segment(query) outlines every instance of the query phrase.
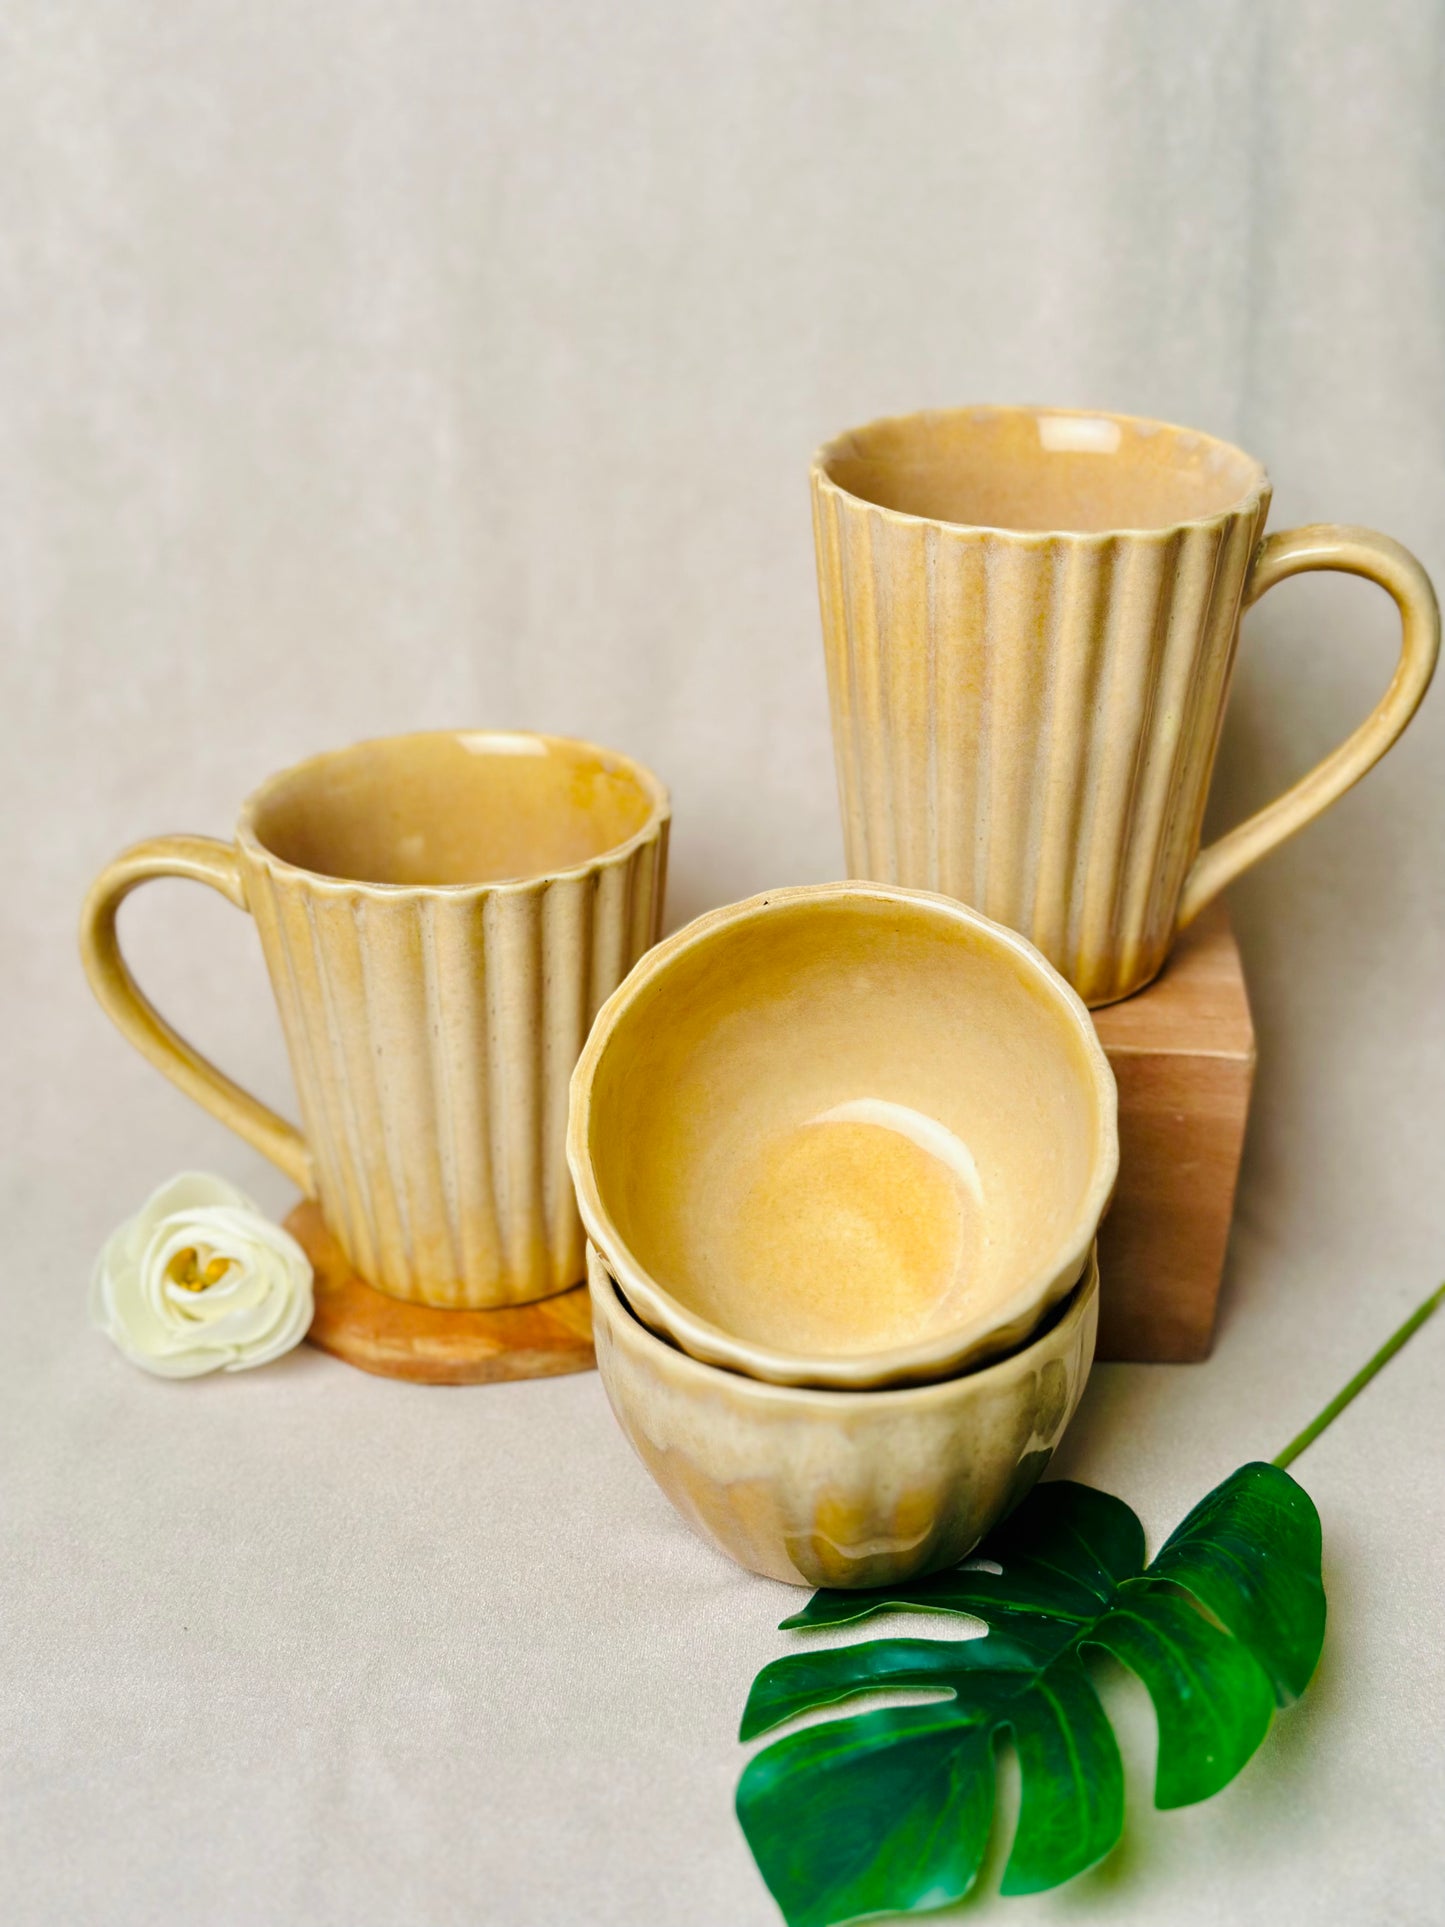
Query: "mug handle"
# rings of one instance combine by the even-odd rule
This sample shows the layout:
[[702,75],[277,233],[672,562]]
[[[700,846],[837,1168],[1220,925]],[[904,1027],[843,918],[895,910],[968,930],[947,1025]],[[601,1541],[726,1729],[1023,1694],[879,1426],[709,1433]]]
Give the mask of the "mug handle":
[[1430,579],[1414,556],[1392,538],[1361,527],[1317,524],[1267,537],[1257,549],[1242,601],[1246,610],[1285,577],[1316,570],[1334,570],[1360,576],[1383,587],[1396,602],[1402,621],[1401,650],[1394,677],[1379,704],[1345,741],[1279,797],[1198,854],[1186,878],[1180,902],[1179,927],[1185,927],[1233,879],[1328,808],[1391,748],[1407,725],[1428,688],[1435,667],[1440,641],[1440,614]]
[[309,1197],[316,1195],[313,1159],[299,1130],[239,1086],[179,1036],[140,991],[121,953],[116,923],[120,904],[140,884],[159,877],[184,878],[209,885],[239,909],[248,909],[238,857],[233,846],[206,836],[172,834],[137,844],[111,862],[90,888],[82,914],[80,944],[83,964],[93,992],[121,1033],[180,1089],[267,1158]]

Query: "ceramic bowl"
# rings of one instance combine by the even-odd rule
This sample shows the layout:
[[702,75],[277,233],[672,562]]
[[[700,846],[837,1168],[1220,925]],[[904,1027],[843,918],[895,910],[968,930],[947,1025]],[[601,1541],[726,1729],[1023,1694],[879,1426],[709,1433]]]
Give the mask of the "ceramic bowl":
[[650,1332],[627,1308],[595,1248],[589,1246],[589,1276],[598,1367],[609,1401],[625,1435],[674,1506],[697,1532],[743,1566],[770,1578],[806,1586],[865,1587],[896,1583],[959,1561],[1035,1483],[1077,1406],[1092,1363],[1097,1321],[1098,1272],[1092,1255],[1081,1283],[1027,1346],[990,1366],[933,1384],[878,1391],[844,1392],[775,1385],[702,1363]]
[[1077,1282],[1117,1175],[1115,1082],[1082,1002],[1027,941],[950,899],[872,884],[851,883],[778,890],[705,916],[649,952],[600,1011],[573,1077],[568,1152],[585,1229],[639,1319],[698,1359],[775,1383],[855,1389],[944,1378],[1016,1347]]

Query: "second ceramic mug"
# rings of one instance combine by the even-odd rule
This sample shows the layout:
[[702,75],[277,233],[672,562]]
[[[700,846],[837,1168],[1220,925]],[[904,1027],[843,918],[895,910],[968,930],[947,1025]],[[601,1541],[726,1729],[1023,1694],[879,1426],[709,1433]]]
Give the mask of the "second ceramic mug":
[[[429,732],[368,743],[315,757],[267,781],[243,806],[234,845],[199,836],[160,836],[121,855],[96,879],[82,915],[81,950],[92,988],[124,1035],[182,1089],[316,1197],[352,1265],[369,1282],[396,1297],[439,1307],[484,1308],[547,1297],[585,1277],[585,1247],[564,1151],[569,1078],[595,1012],[660,933],[669,817],[667,791],[644,767],[587,743],[530,734]],[[120,904],[141,882],[179,876],[208,884],[255,918],[284,1029],[305,1128],[302,1134],[196,1053],[143,998],[121,957],[115,923]]]
[[[1204,434],[1130,417],[1030,408],[975,408],[890,418],[840,436],[815,456],[812,475],[819,586],[847,856],[851,875],[947,893],[1026,935],[1093,1006],[1141,989],[1160,969],[1177,931],[1239,873],[1324,810],[1380,758],[1404,729],[1429,684],[1439,646],[1439,615],[1428,577],[1393,539],[1360,528],[1317,525],[1261,539],[1272,491],[1261,463]],[[1325,568],[1361,575],[1387,589],[1404,626],[1398,669],[1382,702],[1349,739],[1281,797],[1201,853],[1199,840],[1243,611],[1285,576]]]

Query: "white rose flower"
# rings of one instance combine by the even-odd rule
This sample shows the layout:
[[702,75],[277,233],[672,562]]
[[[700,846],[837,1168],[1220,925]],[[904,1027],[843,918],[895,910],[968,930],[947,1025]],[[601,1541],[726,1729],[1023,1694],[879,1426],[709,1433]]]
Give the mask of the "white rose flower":
[[265,1364],[293,1348],[307,1333],[313,1314],[312,1266],[300,1245],[232,1184],[206,1173],[185,1173],[158,1188],[138,1214],[111,1235],[96,1264],[90,1291],[90,1318],[135,1365],[160,1376],[190,1377],[218,1370],[237,1371]]

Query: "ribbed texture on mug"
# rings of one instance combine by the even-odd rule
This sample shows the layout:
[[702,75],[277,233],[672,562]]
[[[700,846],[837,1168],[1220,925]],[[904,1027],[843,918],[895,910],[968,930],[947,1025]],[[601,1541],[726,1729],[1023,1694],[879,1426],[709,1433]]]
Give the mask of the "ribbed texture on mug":
[[594,1015],[660,931],[665,878],[666,822],[651,837],[584,872],[530,885],[448,892],[390,891],[319,880],[271,863],[248,866],[247,889],[277,994],[325,1218],[360,1275],[396,1297],[439,1306],[478,1308],[535,1300],[578,1283],[586,1273],[584,1240],[565,1157],[568,1084]]
[[956,527],[876,509],[813,474],[819,588],[849,874],[952,895],[1028,936],[1092,1004],[1108,1002],[1141,986],[1160,968],[1173,936],[1179,895],[1198,841],[1234,654],[1245,575],[1269,505],[1265,494],[1230,514],[1164,531],[1111,535],[1034,535]]

